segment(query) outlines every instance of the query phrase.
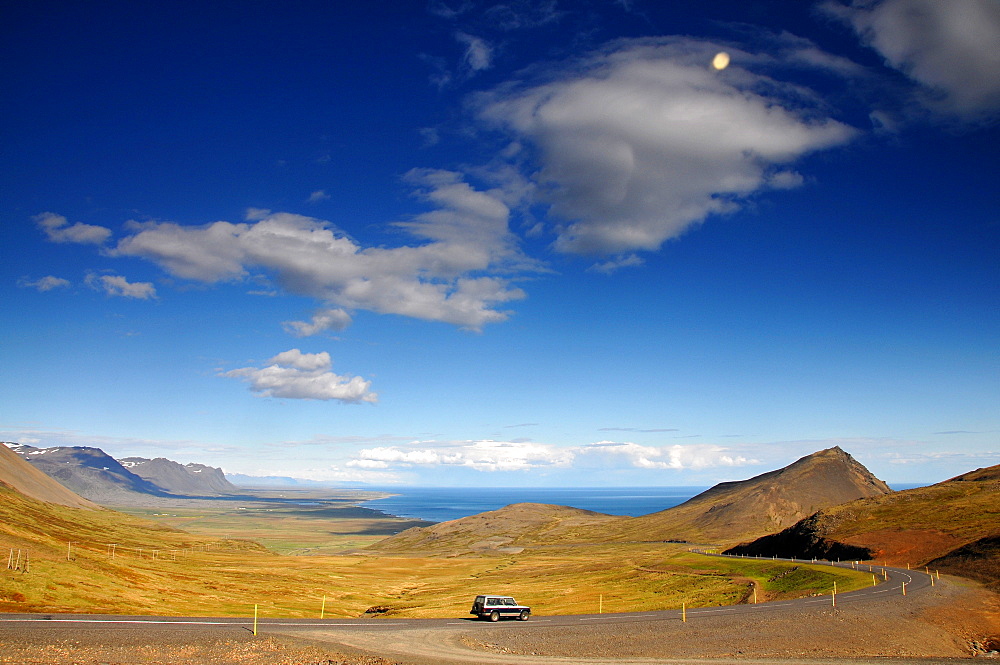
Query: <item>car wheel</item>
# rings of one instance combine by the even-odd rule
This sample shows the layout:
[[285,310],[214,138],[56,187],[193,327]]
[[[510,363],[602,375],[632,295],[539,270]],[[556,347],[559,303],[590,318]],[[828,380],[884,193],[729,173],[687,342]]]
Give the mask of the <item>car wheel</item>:
[[519,616],[519,620],[523,621],[527,621],[529,617],[530,613],[528,610],[522,610]]
[[500,617],[500,615],[498,611],[492,611],[490,615],[490,621],[495,622],[499,621]]

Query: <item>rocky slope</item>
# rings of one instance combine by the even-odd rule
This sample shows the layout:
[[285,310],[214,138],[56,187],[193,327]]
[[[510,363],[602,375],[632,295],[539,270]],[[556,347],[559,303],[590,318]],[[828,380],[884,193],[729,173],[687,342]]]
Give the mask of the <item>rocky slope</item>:
[[183,465],[165,458],[148,459],[139,457],[130,457],[119,460],[123,467],[160,488],[174,494],[212,496],[238,493],[239,489],[227,480],[221,469],[200,464],[191,463]]
[[116,460],[97,448],[89,447],[64,447],[38,448],[26,445],[8,444],[9,448],[39,470],[74,492],[96,503],[104,505],[123,505],[131,502],[138,497],[146,495],[159,496],[170,496],[163,489],[126,469]]

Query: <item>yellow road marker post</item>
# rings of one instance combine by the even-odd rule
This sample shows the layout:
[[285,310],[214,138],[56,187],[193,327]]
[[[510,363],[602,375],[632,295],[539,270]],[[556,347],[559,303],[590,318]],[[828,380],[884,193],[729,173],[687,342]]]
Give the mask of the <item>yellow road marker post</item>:
[[326,596],[324,595],[322,600],[321,611],[320,619],[324,619],[325,611]]
[[255,636],[257,635],[258,617],[258,606],[256,603],[254,606],[254,620],[253,635]]
[[902,595],[905,596],[906,596],[906,584],[904,581],[902,584]]
[[686,622],[687,621],[686,616],[686,603],[682,603],[682,622]]
[[600,594],[599,599],[599,614],[603,614],[603,594]]
[[877,586],[877,579],[875,574],[872,574],[873,584],[873,586]]
[[836,608],[836,600],[837,586],[835,581],[833,584],[833,590],[831,596],[832,602],[832,606]]

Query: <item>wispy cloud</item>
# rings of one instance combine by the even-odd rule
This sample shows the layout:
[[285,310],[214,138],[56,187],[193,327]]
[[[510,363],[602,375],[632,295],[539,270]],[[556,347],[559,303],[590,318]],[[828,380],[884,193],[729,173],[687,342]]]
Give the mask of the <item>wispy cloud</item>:
[[455,36],[456,40],[465,46],[465,51],[463,55],[462,62],[463,69],[470,73],[474,73],[491,68],[492,63],[493,49],[487,41],[479,37],[462,32],[458,32]]
[[65,279],[49,275],[37,280],[31,280],[28,278],[21,278],[18,282],[19,286],[25,288],[33,288],[41,292],[45,292],[60,288],[65,288],[71,286],[70,281]]
[[45,212],[33,217],[37,225],[43,230],[50,241],[59,243],[102,244],[112,235],[111,230],[105,227],[81,223],[71,224],[64,216],[49,212]]
[[244,380],[249,384],[251,390],[268,397],[295,399],[336,400],[349,403],[377,403],[377,394],[370,390],[371,382],[358,377],[341,376],[331,372],[332,360],[327,352],[313,354],[303,353],[298,349],[292,349],[279,354],[268,361],[269,365],[262,368],[247,367],[223,372],[222,376]]
[[323,309],[316,312],[309,322],[297,321],[283,322],[284,330],[297,337],[305,337],[315,335],[328,330],[341,331],[347,328],[352,322],[351,316],[343,309],[336,308],[332,309]]
[[330,199],[332,197],[324,190],[318,190],[311,193],[307,200],[308,203],[314,203]]

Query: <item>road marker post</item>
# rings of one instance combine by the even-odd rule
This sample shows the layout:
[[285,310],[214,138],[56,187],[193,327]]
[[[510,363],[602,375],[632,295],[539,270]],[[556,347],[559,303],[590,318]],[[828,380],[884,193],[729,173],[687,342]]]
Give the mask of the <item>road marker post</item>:
[[258,617],[258,606],[256,603],[254,606],[254,620],[253,635],[255,636],[257,635]]
[[686,603],[682,603],[682,622],[686,622],[687,621],[686,616]]
[[902,595],[905,596],[906,596],[906,588],[907,584],[908,583],[904,582],[902,584]]
[[600,594],[599,599],[599,614],[603,614],[603,594]]
[[875,574],[872,574],[873,586],[877,586],[877,579]]
[[322,600],[321,611],[320,619],[324,619],[325,611],[326,596],[324,595]]
[[835,581],[833,584],[833,590],[831,596],[832,602],[832,606],[836,608],[836,600],[837,586]]

